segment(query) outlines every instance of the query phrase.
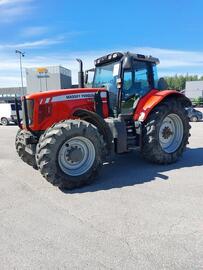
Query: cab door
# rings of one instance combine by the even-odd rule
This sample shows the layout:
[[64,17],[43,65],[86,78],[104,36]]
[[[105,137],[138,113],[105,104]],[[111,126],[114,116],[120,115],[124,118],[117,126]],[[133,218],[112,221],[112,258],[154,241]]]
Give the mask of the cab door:
[[151,90],[150,75],[150,65],[146,62],[136,61],[135,60],[131,69],[125,70],[123,72],[123,77],[122,96],[121,113],[133,113],[134,109],[135,109],[140,98],[145,95]]

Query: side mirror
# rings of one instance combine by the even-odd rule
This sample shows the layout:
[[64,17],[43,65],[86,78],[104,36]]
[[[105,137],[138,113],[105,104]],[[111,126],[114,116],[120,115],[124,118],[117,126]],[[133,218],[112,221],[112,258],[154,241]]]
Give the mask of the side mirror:
[[122,79],[121,78],[117,78],[116,82],[118,90],[119,89],[122,87]]
[[[84,82],[85,84],[89,84],[88,79],[89,81],[89,79],[93,81],[94,71],[95,73],[95,68],[91,68],[93,69],[86,70],[85,73],[84,78]],[[92,73],[89,73],[90,72]]]
[[158,81],[158,85],[157,86],[158,90],[164,90],[168,89],[168,84],[164,78],[162,76]]

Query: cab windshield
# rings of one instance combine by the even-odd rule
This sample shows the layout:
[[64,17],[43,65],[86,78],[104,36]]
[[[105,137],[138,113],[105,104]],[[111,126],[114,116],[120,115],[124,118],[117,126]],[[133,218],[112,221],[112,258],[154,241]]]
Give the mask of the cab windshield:
[[118,62],[113,62],[115,63],[111,63],[97,67],[96,66],[95,74],[93,82],[93,87],[97,88],[101,87],[105,87],[111,92],[117,92],[116,80],[117,80],[119,72],[120,63]]

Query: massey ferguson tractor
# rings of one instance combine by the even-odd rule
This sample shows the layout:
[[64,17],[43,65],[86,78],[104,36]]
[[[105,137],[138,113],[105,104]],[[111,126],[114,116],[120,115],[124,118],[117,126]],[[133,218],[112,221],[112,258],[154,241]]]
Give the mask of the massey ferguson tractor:
[[23,121],[19,121],[19,111],[16,112],[20,128],[16,136],[16,150],[22,160],[40,171],[44,178],[52,184],[61,188],[70,189],[77,188],[90,183],[95,179],[104,162],[111,162],[116,154],[127,153],[132,150],[139,148],[142,157],[151,162],[159,164],[169,164],[177,161],[185,149],[188,142],[190,125],[185,107],[191,106],[190,100],[180,93],[174,90],[167,90],[163,79],[158,80],[156,67],[160,60],[156,58],[139,54],[114,52],[95,60],[94,76],[91,88],[85,86],[88,75],[88,70],[84,76],[82,60],[76,59],[80,62],[79,83],[79,88],[42,92],[32,94],[22,97]]

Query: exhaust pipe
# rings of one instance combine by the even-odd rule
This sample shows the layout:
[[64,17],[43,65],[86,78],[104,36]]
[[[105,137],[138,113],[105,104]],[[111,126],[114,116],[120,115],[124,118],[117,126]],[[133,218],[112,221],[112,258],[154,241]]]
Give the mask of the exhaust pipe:
[[79,63],[80,66],[78,74],[78,87],[80,88],[84,88],[84,76],[83,67],[83,63],[81,59],[76,59]]

